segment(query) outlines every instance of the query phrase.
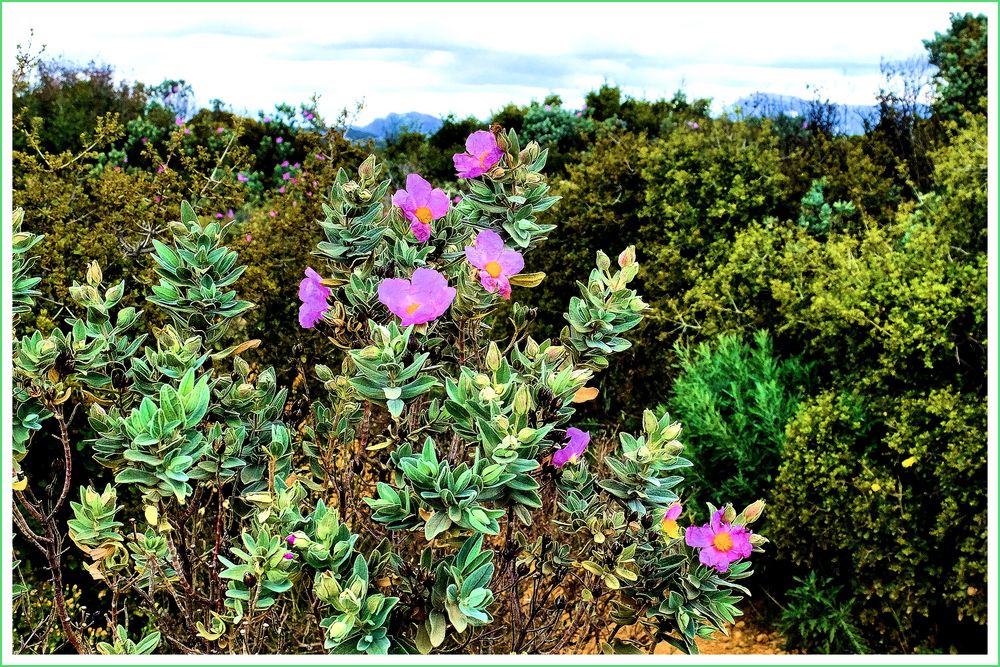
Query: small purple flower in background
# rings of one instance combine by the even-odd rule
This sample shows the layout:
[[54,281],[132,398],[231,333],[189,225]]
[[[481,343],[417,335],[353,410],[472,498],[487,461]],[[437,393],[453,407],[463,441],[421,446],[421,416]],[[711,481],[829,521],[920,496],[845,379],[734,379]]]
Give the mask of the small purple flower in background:
[[166,167],[164,164],[160,164],[157,170],[157,173],[162,173],[165,171]]
[[245,237],[245,241],[248,243],[252,242],[252,235],[249,233],[247,233]]
[[272,218],[277,216],[277,212],[273,210],[272,209],[269,213],[270,217],[272,217]]
[[462,201],[462,196],[458,195],[453,198],[453,203],[457,205],[458,204]]
[[263,119],[263,123],[265,123],[266,124],[271,122],[271,118],[269,116],[265,116]]
[[712,514],[709,524],[700,527],[690,526],[686,530],[685,541],[688,546],[699,548],[699,559],[702,564],[722,572],[728,571],[730,564],[742,558],[750,556],[752,549],[749,538],[751,533],[743,526],[733,526],[722,519],[726,510],[720,509]]
[[406,218],[410,223],[410,228],[417,240],[423,243],[428,241],[431,235],[431,222],[440,218],[447,214],[449,206],[448,196],[439,188],[432,189],[431,184],[417,174],[408,174],[406,181],[406,189],[400,189],[392,196],[392,203],[400,208]]
[[307,195],[308,197],[312,197],[313,195],[314,194],[310,191],[307,191]]
[[300,163],[297,162],[292,165],[293,170],[294,169],[298,169],[300,167]]
[[481,284],[490,293],[499,291],[503,298],[509,299],[511,292],[509,277],[517,274],[523,269],[524,263],[522,255],[517,251],[506,249],[501,238],[496,232],[490,230],[483,230],[477,236],[472,246],[465,246],[465,253],[469,262],[478,269]]
[[324,155],[321,153],[317,153],[316,156],[317,159],[322,161],[326,159]]
[[291,176],[290,172],[284,172],[282,175],[283,180],[290,180]]
[[590,434],[574,427],[571,427],[566,430],[567,444],[555,452],[552,457],[552,464],[559,469],[568,463],[575,464],[583,454],[589,445],[590,439]]
[[154,202],[156,203],[160,203],[161,201],[161,197],[158,195],[157,195],[153,197]]
[[145,144],[148,142],[148,138],[146,137],[142,137],[141,140],[142,143]]
[[587,109],[588,107],[586,103],[583,103],[581,107],[581,111],[583,111]]
[[126,163],[128,163],[128,158],[127,154],[124,158],[123,162]]
[[544,106],[544,110],[548,112],[549,111],[551,111],[551,105],[547,104],[545,105]]
[[284,194],[286,190],[285,187],[286,186],[281,186],[278,190],[279,193]]
[[241,172],[237,174],[237,180],[240,182],[246,182],[249,180],[247,176]]
[[184,133],[185,135],[189,135],[190,133],[190,128],[185,127],[184,129]]
[[217,212],[215,216],[216,219],[222,219],[224,216],[222,212]]
[[279,136],[276,140],[276,143],[279,144],[283,143],[283,137]]
[[296,539],[295,535],[293,534],[289,534],[286,538],[286,542],[287,542],[289,546],[294,546]]
[[500,161],[503,152],[498,145],[495,137],[491,132],[479,130],[469,136],[466,142],[466,153],[458,153],[453,156],[453,161],[459,177],[466,178],[475,178],[487,172]]
[[286,160],[282,162],[280,166],[284,167],[288,167],[289,166],[289,162]]
[[175,119],[175,124],[178,126],[182,126],[184,125],[184,121],[182,117],[178,116]]
[[299,310],[299,323],[304,328],[312,328],[323,316],[329,307],[327,299],[330,294],[330,289],[322,284],[322,277],[309,266],[305,271],[306,277],[300,282],[298,296],[302,303]]
[[291,552],[286,552],[283,557],[283,558],[287,560],[291,560],[296,558],[295,554]]
[[687,124],[690,129],[699,129],[699,125],[697,122],[693,121],[688,121]]
[[581,111],[577,111],[575,114],[576,117],[580,117],[582,116],[582,112]]
[[179,90],[179,86],[175,85],[173,85],[171,89],[172,94],[173,93],[177,93]]
[[218,127],[217,130],[216,130],[218,134],[222,134],[225,131],[223,127]]
[[402,326],[427,323],[442,315],[452,303],[456,294],[456,289],[449,286],[445,277],[433,269],[419,268],[414,271],[411,280],[393,278],[384,280],[379,284],[378,291],[379,301],[398,317]]
[[235,217],[234,210],[230,208],[230,209],[227,210],[227,217],[231,219]]
[[290,181],[292,184],[296,184],[297,183],[297,179],[293,177],[293,178],[290,179]]
[[677,521],[682,512],[682,506],[680,502],[675,502],[668,507],[664,515],[661,525],[662,532],[670,539],[676,539],[682,536]]
[[802,129],[808,129],[809,127],[809,122],[807,121],[803,121],[802,125]]

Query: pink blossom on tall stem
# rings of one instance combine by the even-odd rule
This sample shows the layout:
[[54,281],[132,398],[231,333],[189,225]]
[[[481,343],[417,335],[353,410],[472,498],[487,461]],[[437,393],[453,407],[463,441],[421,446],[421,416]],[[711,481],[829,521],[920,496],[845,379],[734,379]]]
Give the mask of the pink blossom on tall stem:
[[752,549],[750,538],[751,532],[743,526],[734,526],[724,520],[725,509],[720,509],[712,514],[709,524],[700,527],[690,526],[686,529],[685,539],[686,545],[700,549],[698,558],[702,564],[722,572],[728,571],[730,564],[742,558],[750,556]]
[[465,253],[469,262],[479,270],[479,277],[482,285],[489,293],[499,292],[503,298],[509,299],[511,292],[509,278],[522,270],[524,265],[523,257],[519,252],[505,248],[500,236],[492,230],[483,230],[477,236],[472,246],[465,246]]
[[300,282],[298,296],[302,303],[299,310],[299,323],[304,328],[312,328],[322,318],[329,306],[327,299],[331,292],[329,288],[323,285],[321,276],[310,267],[306,267],[305,278]]
[[498,145],[495,137],[490,131],[475,131],[466,141],[466,153],[458,153],[453,156],[453,161],[459,177],[466,178],[474,178],[482,175],[494,167],[501,159],[503,152]]
[[440,218],[447,214],[449,206],[448,196],[439,188],[432,189],[430,183],[417,174],[408,174],[406,181],[406,189],[400,189],[392,196],[392,202],[401,209],[404,215],[410,223],[410,228],[417,240],[423,243],[428,241],[431,235],[431,222]]
[[417,268],[409,280],[395,278],[383,280],[379,285],[378,290],[379,301],[398,317],[402,326],[422,324],[432,321],[444,313],[452,303],[457,292],[455,288],[449,286],[445,277],[433,269]]

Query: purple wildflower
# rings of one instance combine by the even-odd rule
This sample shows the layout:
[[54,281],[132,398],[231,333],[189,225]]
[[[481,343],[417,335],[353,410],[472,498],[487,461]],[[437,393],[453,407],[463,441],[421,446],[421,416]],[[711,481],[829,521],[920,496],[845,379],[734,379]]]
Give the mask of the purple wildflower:
[[280,136],[276,138],[276,143],[279,144],[283,143],[284,139]]
[[378,287],[379,300],[395,315],[399,317],[401,326],[427,323],[442,315],[452,303],[456,294],[456,289],[449,286],[445,277],[433,269],[419,268],[414,271],[411,280],[393,278],[383,280]]
[[393,204],[399,207],[410,224],[410,228],[417,240],[423,243],[428,241],[431,235],[431,222],[442,217],[447,213],[449,206],[448,196],[439,188],[432,189],[430,183],[417,174],[408,174],[406,181],[406,189],[398,190],[392,197]]
[[583,454],[590,442],[590,434],[574,427],[571,427],[566,430],[567,444],[555,452],[552,457],[552,463],[555,467],[560,468],[569,463],[575,464]]
[[468,260],[471,264],[480,270],[479,275],[482,286],[489,292],[493,293],[498,291],[504,299],[509,299],[511,292],[509,277],[517,274],[523,269],[524,263],[522,255],[517,251],[506,249],[501,238],[496,232],[489,230],[483,230],[477,236],[472,246],[465,246],[465,253]]
[[284,559],[288,560],[292,560],[296,558],[295,554],[291,552],[286,552],[283,557]]
[[322,277],[309,266],[305,271],[305,278],[300,282],[298,296],[302,303],[299,310],[299,323],[304,328],[312,328],[322,318],[329,306],[327,299],[330,294],[330,289],[322,284]]
[[498,145],[495,137],[491,132],[479,130],[469,136],[466,142],[466,153],[458,153],[453,156],[453,161],[459,177],[466,178],[474,178],[482,175],[495,166],[501,159],[503,152]]
[[687,545],[700,549],[699,559],[702,564],[715,569],[720,572],[726,572],[732,562],[750,556],[752,549],[749,538],[752,533],[743,526],[734,526],[722,519],[726,510],[720,509],[712,514],[709,524],[700,527],[689,526],[686,531],[685,540]]
[[237,174],[237,180],[240,182],[246,182],[249,180],[247,176],[241,172]]

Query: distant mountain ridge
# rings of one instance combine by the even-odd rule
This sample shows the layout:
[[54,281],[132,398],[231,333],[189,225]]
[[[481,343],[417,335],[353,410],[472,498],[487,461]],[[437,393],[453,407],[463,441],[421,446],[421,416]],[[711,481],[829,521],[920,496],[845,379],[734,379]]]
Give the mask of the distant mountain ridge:
[[[817,102],[796,97],[759,92],[741,98],[727,107],[726,111],[732,113],[738,108],[744,117],[777,117],[783,115],[794,117],[807,117],[811,106]],[[878,120],[878,105],[852,105],[831,103],[836,121],[835,131],[851,135],[863,134],[865,130],[865,120]]]
[[380,142],[405,132],[418,132],[428,135],[434,134],[443,124],[442,118],[417,112],[407,112],[405,113],[391,113],[368,124],[360,127],[354,126],[350,127],[347,133],[348,138],[356,140],[373,139]]

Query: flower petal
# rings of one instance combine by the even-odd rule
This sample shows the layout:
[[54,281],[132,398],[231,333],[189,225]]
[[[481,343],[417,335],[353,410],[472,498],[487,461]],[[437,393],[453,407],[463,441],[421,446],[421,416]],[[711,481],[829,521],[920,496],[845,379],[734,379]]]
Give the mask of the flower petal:
[[406,190],[417,208],[426,204],[430,195],[432,186],[429,182],[419,175],[414,173],[407,176],[406,183]]
[[450,205],[450,201],[446,193],[440,189],[435,189],[430,192],[427,203],[432,215],[432,219],[436,220],[447,214]]
[[710,547],[712,543],[715,534],[709,525],[703,526],[690,526],[686,529],[685,536],[685,541],[688,546],[700,548],[705,547]]
[[475,240],[475,246],[483,252],[488,261],[494,261],[498,259],[504,249],[503,241],[497,232],[486,229],[479,232]]
[[524,264],[523,256],[519,252],[505,249],[500,253],[499,262],[505,276],[517,275],[523,268]]

